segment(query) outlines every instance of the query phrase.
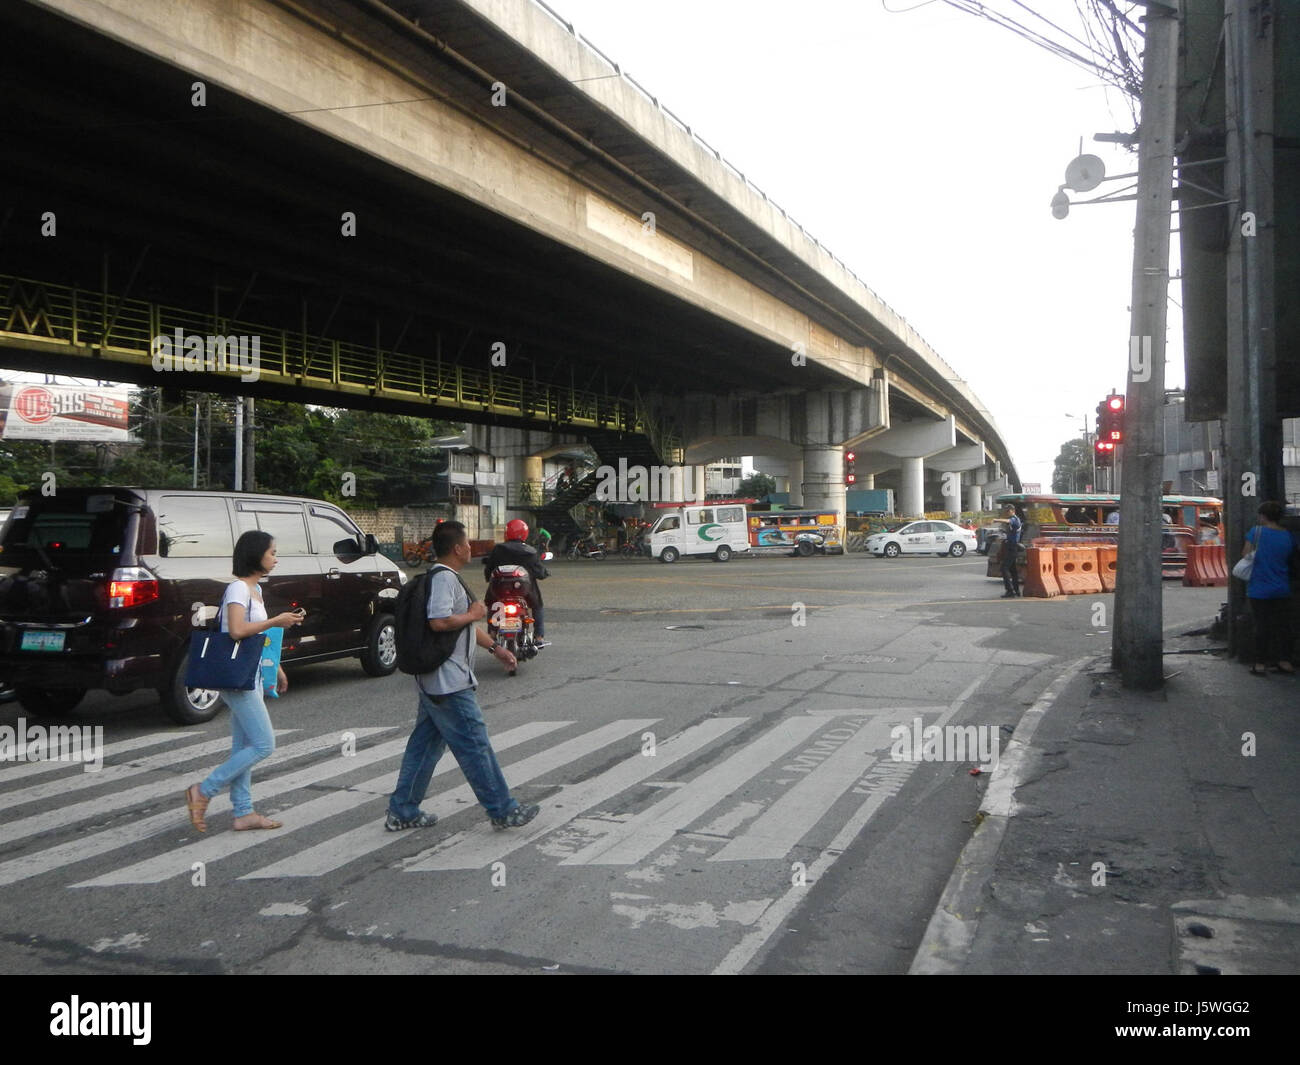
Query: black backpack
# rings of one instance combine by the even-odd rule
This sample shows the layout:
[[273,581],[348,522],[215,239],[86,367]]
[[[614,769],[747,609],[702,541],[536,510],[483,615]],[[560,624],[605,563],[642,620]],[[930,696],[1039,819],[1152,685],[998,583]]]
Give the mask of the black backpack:
[[404,673],[416,675],[436,671],[454,652],[458,641],[467,628],[472,630],[472,624],[461,629],[436,632],[428,628],[427,607],[431,574],[443,568],[455,576],[465,590],[471,605],[476,601],[475,596],[451,567],[438,566],[429,571],[418,575],[401,588],[398,594],[394,619],[396,630],[397,668]]

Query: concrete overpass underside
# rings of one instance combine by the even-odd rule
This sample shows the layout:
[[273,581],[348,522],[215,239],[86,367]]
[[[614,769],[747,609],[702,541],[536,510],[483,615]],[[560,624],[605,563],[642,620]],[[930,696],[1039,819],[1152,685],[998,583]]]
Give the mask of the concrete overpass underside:
[[[996,458],[978,468],[985,477],[1006,455],[981,407],[951,383],[955,376],[869,290],[855,291],[794,225],[700,154],[693,139],[627,100],[622,78],[592,87],[572,74],[605,70],[604,61],[529,4],[498,26],[483,15],[490,3],[201,0],[167,6],[116,0],[36,0],[0,6],[0,33],[11,45],[0,76],[6,169],[0,212],[0,366],[444,417],[534,432],[612,431],[648,437],[665,459],[697,439],[769,435],[800,451],[807,495],[843,499],[841,448],[853,443],[904,463],[935,442],[896,435],[914,423],[952,424],[951,443],[919,456],[923,463],[962,444],[988,446]],[[157,373],[150,340],[173,333],[259,336],[262,366],[255,382],[216,372]]]

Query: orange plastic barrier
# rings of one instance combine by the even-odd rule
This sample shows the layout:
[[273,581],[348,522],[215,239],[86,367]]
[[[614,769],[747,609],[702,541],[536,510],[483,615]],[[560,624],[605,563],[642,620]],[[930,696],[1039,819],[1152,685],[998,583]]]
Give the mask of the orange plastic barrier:
[[1182,581],[1184,586],[1199,587],[1222,587],[1228,585],[1228,575],[1226,565],[1226,551],[1222,545],[1204,545],[1188,544],[1187,549],[1187,562]]
[[1056,581],[1064,595],[1101,593],[1103,589],[1098,570],[1097,551],[1095,547],[1072,546],[1066,547],[1057,546],[1054,550],[1054,569]]
[[1054,573],[1054,552],[1052,548],[1031,547],[1026,548],[1027,562],[1023,578],[1022,593],[1028,597],[1050,598],[1062,594]]
[[1103,592],[1114,592],[1116,585],[1117,563],[1117,545],[1098,545],[1096,549],[1098,570]]

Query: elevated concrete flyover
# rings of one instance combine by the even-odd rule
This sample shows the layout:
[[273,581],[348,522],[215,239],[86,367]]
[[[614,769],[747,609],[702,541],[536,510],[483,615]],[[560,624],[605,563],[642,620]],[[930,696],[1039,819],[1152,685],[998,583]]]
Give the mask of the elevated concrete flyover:
[[[706,437],[773,434],[801,450],[808,505],[843,505],[842,446],[913,420],[953,421],[962,444],[983,446],[990,470],[1014,474],[997,428],[975,396],[904,320],[687,127],[541,6],[526,0],[191,0],[178,4],[112,0],[25,0],[0,6],[0,32],[10,44],[0,83],[6,101],[4,231],[0,243],[0,365],[447,417],[536,433],[606,432],[649,441],[661,456]],[[263,370],[253,382],[205,368],[163,378],[151,356],[152,337],[171,333],[258,336],[263,342]]]

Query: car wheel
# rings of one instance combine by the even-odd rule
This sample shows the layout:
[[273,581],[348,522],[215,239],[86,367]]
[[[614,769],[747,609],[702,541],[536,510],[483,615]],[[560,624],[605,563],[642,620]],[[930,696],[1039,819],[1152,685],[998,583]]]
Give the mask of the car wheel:
[[896,543],[891,542],[886,544],[884,548],[884,552],[885,556],[892,559],[898,557],[901,552],[900,546]]
[[675,547],[666,547],[661,551],[660,560],[665,563],[673,563],[680,557],[679,552]]
[[57,716],[69,712],[77,706],[86,694],[86,689],[48,689],[20,686],[15,688],[16,698],[26,712],[37,718]]
[[814,545],[806,541],[800,541],[796,547],[797,554],[801,557],[810,557],[815,551]]
[[731,558],[732,552],[729,546],[725,545],[720,545],[715,552],[715,557],[716,561],[725,563]]
[[172,675],[171,683],[158,691],[163,712],[172,720],[183,725],[200,724],[212,720],[220,711],[224,705],[219,691],[210,689],[186,688],[184,682],[189,660],[188,649],[181,657]]
[[395,671],[397,662],[395,622],[391,614],[380,612],[372,621],[367,632],[366,643],[361,655],[361,666],[368,675],[375,677],[387,676]]
[[960,542],[954,542],[951,547],[948,553],[951,557],[958,558],[962,557],[966,552],[966,546]]

